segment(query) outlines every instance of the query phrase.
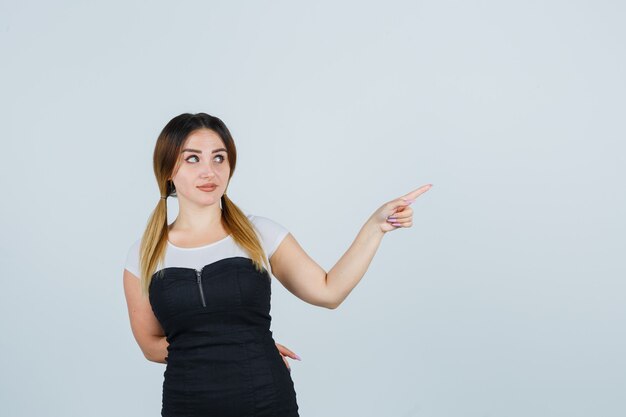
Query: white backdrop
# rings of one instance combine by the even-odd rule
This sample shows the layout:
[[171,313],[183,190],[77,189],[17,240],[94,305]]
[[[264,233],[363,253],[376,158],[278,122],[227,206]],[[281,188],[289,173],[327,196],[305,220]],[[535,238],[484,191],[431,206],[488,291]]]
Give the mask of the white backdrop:
[[[321,266],[328,271],[351,244],[363,222],[383,203],[430,182],[435,186],[414,203],[414,227],[388,233],[363,280],[336,311],[307,305],[273,280],[272,310],[274,338],[303,357],[291,362],[301,416],[555,417],[624,416],[626,384],[626,290],[624,265],[626,194],[621,183],[625,177],[625,3],[614,1],[441,1],[433,2],[294,1],[115,2],[3,2],[0,7],[2,158],[0,341],[0,414],[8,416],[159,416],[164,365],[145,361],[131,333],[122,286],[123,265],[129,245],[140,236],[159,196],[152,170],[152,152],[158,133],[171,118],[183,112],[205,112],[222,118],[235,138],[240,158],[228,194],[244,211],[268,217],[285,226]],[[176,216],[177,201],[169,198],[170,216]]]

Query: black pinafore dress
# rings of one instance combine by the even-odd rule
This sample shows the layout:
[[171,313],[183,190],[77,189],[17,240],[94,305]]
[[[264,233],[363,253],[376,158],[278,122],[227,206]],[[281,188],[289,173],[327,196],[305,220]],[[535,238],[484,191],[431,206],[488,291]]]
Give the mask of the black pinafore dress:
[[166,369],[164,373],[161,416],[166,417],[299,417],[294,385],[291,376],[275,344],[270,327],[271,279],[267,271],[258,272],[249,258],[237,256],[222,259],[206,265],[199,270],[186,267],[166,267],[154,274],[150,283],[149,297],[153,312],[163,327],[169,345]]

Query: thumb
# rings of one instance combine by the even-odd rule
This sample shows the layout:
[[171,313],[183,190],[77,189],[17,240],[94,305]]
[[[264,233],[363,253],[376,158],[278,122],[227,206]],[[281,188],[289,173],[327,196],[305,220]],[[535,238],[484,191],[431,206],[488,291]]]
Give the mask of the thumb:
[[392,211],[396,211],[398,209],[402,207],[408,206],[413,203],[416,199],[410,199],[402,197],[391,201],[390,203],[390,207]]
[[300,356],[285,346],[276,342],[275,344],[279,347],[279,351],[284,355],[291,357],[292,359],[301,360]]

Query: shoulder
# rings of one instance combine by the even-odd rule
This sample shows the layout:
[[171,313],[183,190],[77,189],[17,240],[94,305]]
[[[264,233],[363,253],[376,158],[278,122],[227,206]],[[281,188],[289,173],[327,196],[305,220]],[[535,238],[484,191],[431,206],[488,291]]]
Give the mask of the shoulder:
[[269,259],[274,252],[283,239],[290,231],[280,223],[266,216],[247,214],[247,216],[257,230],[260,235],[262,242],[266,248]]
[[141,238],[138,238],[132,242],[128,249],[128,254],[134,253],[138,253],[140,248],[141,240]]
[[247,216],[254,226],[262,229],[267,230],[285,229],[283,225],[272,219],[268,217],[264,216],[248,214]]
[[126,257],[125,268],[139,278],[139,268],[140,250],[141,238],[138,238],[131,244],[127,251]]

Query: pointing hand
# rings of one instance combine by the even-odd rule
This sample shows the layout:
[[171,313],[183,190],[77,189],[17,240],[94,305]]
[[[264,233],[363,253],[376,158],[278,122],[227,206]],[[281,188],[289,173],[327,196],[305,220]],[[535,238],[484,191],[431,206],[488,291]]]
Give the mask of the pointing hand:
[[410,206],[416,198],[430,189],[433,184],[427,184],[416,189],[403,196],[388,202],[383,205],[370,217],[369,221],[374,222],[374,224],[379,225],[383,233],[403,227],[411,227],[413,211]]

